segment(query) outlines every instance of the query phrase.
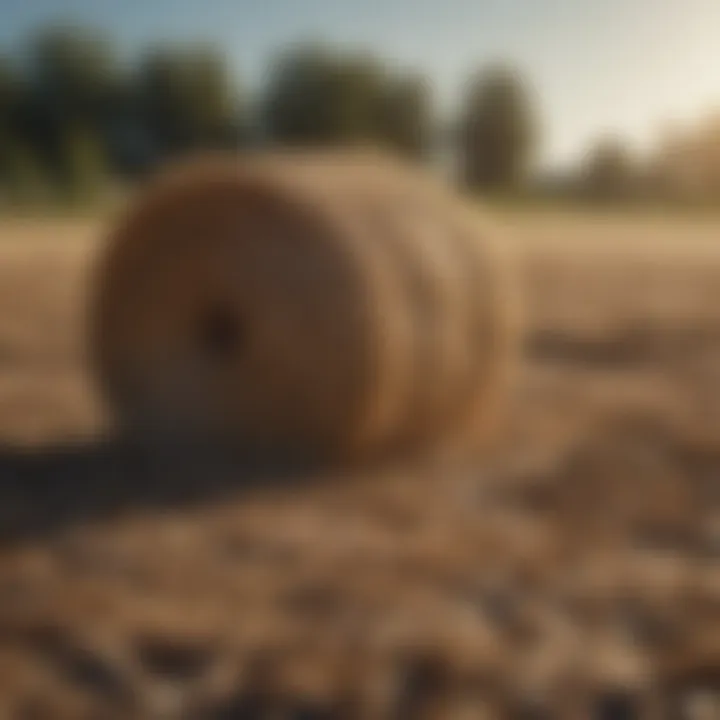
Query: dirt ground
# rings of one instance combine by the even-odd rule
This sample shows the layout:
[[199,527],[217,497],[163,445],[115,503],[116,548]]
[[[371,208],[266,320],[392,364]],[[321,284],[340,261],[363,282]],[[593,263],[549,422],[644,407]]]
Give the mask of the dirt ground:
[[501,448],[475,465],[383,468],[358,477],[299,478],[211,467],[148,465],[147,459],[120,453],[100,438],[103,422],[85,372],[82,332],[88,272],[102,233],[96,223],[0,221],[0,718],[279,718],[314,720],[335,718],[720,719],[720,220],[524,213],[498,218],[516,248],[528,305],[525,362]]

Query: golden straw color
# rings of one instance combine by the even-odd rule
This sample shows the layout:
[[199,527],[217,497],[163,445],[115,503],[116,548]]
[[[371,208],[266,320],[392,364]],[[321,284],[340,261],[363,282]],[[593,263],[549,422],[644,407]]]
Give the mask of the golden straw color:
[[144,191],[112,233],[97,274],[97,294],[93,306],[91,348],[100,388],[122,430],[146,436],[201,437],[234,442],[255,450],[330,462],[349,462],[402,451],[478,447],[495,423],[517,357],[518,315],[512,269],[494,229],[486,227],[474,208],[434,177],[373,151],[349,151],[196,158],[171,168]]

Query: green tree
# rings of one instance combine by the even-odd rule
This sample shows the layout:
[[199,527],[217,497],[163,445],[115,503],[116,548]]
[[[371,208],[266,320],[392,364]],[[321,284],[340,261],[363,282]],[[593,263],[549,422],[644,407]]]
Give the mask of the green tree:
[[377,139],[380,131],[380,108],[383,97],[384,73],[382,66],[372,57],[359,54],[343,54],[318,44],[293,48],[279,57],[272,68],[263,106],[263,123],[272,141],[290,145],[321,145],[371,141]]
[[241,127],[242,107],[223,56],[203,45],[166,47],[152,51],[142,60],[138,78],[140,112],[145,126],[158,152],[164,156],[204,148],[220,148],[233,146],[237,143]]
[[33,148],[25,139],[21,131],[20,113],[25,91],[22,77],[18,74],[9,59],[0,57],[0,204],[25,204],[44,200],[47,193],[47,186],[45,174]]
[[17,105],[19,94],[19,79],[14,71],[10,60],[4,57],[0,56],[0,126],[5,127],[10,124],[12,117],[11,117]]
[[587,155],[582,169],[583,179],[582,184],[587,195],[595,199],[618,199],[627,198],[632,192],[635,186],[636,170],[631,153],[626,145],[619,138],[610,136],[602,138],[596,142]]
[[525,84],[515,70],[508,66],[494,65],[475,77],[470,84],[462,112],[460,132],[460,157],[464,180],[469,187],[479,189],[513,189],[522,184],[530,168],[536,139],[536,121],[530,94]]
[[107,151],[104,144],[93,130],[81,124],[66,127],[61,146],[63,154],[61,161],[63,172],[61,187],[63,191],[64,199],[74,202],[88,202],[98,199],[106,189],[110,175]]
[[31,75],[35,90],[43,98],[45,110],[63,115],[62,119],[83,120],[98,123],[120,81],[120,73],[111,41],[105,35],[92,30],[74,27],[68,28],[60,26],[48,29],[37,35],[32,44],[32,64]]
[[46,172],[32,146],[11,130],[4,128],[0,128],[0,209],[4,204],[19,205],[29,205],[47,202],[50,198],[51,194]]
[[[42,31],[32,38],[29,46],[28,85],[20,112],[22,142],[46,171],[62,195],[76,193],[77,167],[85,167],[84,175],[88,175],[90,166],[85,157],[84,143],[97,147],[97,155],[108,155],[112,139],[110,130],[117,111],[123,80],[112,44],[105,35],[90,29],[75,27],[55,26]],[[98,189],[105,181],[98,162],[93,179],[87,177],[87,184]],[[75,140],[80,126],[85,139],[82,143]],[[103,172],[108,172],[107,164],[102,164]]]
[[380,110],[380,136],[391,147],[408,157],[415,159],[425,159],[429,154],[433,145],[435,126],[432,97],[428,83],[421,76],[410,75],[398,77],[389,77],[385,84]]

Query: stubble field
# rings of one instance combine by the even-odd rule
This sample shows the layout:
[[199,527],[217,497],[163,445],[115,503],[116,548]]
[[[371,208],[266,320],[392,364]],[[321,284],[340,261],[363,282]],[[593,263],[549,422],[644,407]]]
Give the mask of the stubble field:
[[0,220],[0,718],[599,718],[720,718],[720,219],[525,212],[497,218],[517,250],[527,309],[524,364],[501,447],[477,466],[380,468],[361,477],[275,478],[261,471],[158,466],[124,455],[100,439],[104,423],[84,367],[83,326],[89,271],[103,232],[99,221]]

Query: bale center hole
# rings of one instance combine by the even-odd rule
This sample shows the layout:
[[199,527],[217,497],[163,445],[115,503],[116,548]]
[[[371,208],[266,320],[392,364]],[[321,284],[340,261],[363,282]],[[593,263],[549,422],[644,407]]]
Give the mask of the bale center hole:
[[198,339],[200,348],[204,356],[215,362],[224,362],[235,358],[243,349],[246,338],[243,324],[236,311],[228,304],[219,303],[209,307],[200,318],[199,335]]

